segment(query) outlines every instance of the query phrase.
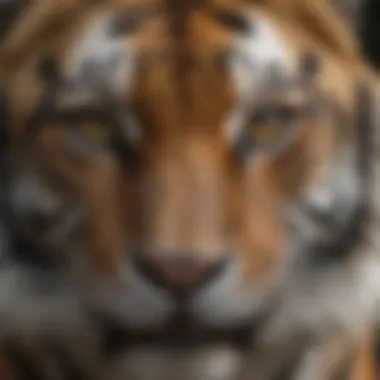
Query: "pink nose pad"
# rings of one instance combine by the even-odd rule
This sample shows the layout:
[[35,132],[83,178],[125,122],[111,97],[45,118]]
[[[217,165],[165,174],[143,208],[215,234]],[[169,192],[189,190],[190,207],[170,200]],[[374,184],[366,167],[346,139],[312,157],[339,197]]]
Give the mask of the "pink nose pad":
[[141,273],[161,286],[173,291],[186,292],[190,292],[203,285],[210,280],[222,270],[228,260],[224,260],[216,262],[206,262],[202,260],[191,260],[175,259],[163,260],[145,259],[137,258],[135,262]]
[[200,265],[196,266],[192,265],[168,265],[152,263],[152,268],[166,285],[175,288],[187,288],[197,286],[206,276],[209,271],[209,267],[206,265]]

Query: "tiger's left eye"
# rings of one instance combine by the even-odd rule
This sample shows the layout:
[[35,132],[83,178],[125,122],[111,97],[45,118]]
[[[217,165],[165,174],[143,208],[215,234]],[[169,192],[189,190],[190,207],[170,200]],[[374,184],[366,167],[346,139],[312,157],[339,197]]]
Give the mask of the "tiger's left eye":
[[280,105],[275,107],[264,107],[257,110],[251,114],[247,121],[240,140],[238,144],[238,149],[239,155],[245,156],[253,151],[273,153],[278,151],[287,146],[292,139],[299,123],[299,114],[297,109],[286,105]]
[[80,122],[79,125],[75,126],[75,133],[85,142],[98,147],[106,147],[110,145],[112,140],[113,134],[112,129],[108,126],[104,124],[92,121]]
[[288,130],[290,129],[297,120],[297,113],[295,109],[285,106],[273,108],[264,108],[253,114],[249,120],[249,124],[248,128],[249,132],[249,136],[258,146],[263,147],[267,146],[275,142]]
[[66,130],[67,142],[69,144],[70,148],[79,153],[88,154],[111,153],[113,148],[113,143],[115,139],[115,129],[110,125],[106,123],[96,121],[96,120],[83,120],[73,121],[68,122]]

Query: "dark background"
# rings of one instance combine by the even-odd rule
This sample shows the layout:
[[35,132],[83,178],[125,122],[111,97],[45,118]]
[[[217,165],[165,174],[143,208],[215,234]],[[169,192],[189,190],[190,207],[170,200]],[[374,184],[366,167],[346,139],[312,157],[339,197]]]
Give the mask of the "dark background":
[[363,52],[376,68],[380,69],[380,0],[365,0],[363,7],[362,20],[360,24],[359,31]]

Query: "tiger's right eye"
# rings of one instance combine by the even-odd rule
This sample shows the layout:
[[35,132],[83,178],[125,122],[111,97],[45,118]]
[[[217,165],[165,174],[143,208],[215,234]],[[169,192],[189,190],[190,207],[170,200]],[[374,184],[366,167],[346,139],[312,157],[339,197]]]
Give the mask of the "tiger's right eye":
[[62,124],[64,127],[64,132],[66,136],[66,140],[70,148],[77,152],[85,154],[112,153],[114,138],[115,140],[115,130],[109,125],[105,123],[92,120],[79,120],[75,122],[65,122]]
[[290,102],[288,98],[288,102],[277,102],[270,104],[266,104],[252,110],[246,121],[236,147],[237,156],[243,161],[252,154],[262,153],[267,154],[278,154],[291,144],[297,135],[302,119],[304,108],[302,104]]
[[73,134],[74,133],[81,139],[86,143],[101,148],[106,148],[110,146],[113,138],[114,132],[110,127],[101,123],[94,121],[86,121],[80,123],[71,129]]

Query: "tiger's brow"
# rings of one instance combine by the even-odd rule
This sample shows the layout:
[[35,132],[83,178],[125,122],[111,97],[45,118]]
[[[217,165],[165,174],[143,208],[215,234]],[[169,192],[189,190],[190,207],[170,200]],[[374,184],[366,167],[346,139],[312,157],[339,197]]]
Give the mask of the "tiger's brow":
[[117,35],[127,35],[135,32],[139,30],[149,19],[158,14],[159,8],[156,4],[143,4],[139,5],[130,6],[119,11],[114,20],[111,27],[112,34]]
[[235,11],[235,10],[213,7],[210,10],[211,16],[217,23],[235,33],[241,34],[252,33],[252,28],[253,26],[251,21],[244,15],[239,12]]

